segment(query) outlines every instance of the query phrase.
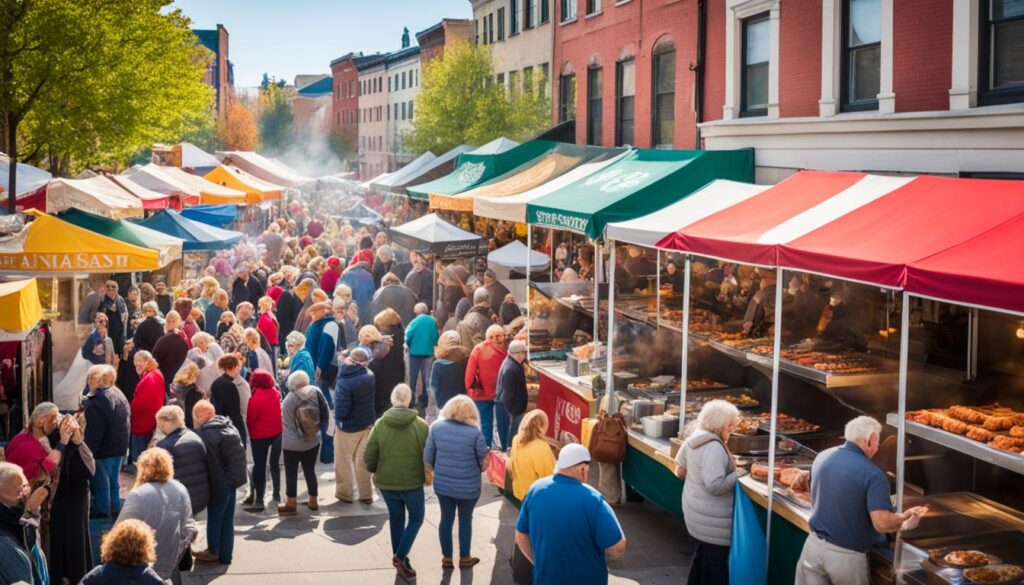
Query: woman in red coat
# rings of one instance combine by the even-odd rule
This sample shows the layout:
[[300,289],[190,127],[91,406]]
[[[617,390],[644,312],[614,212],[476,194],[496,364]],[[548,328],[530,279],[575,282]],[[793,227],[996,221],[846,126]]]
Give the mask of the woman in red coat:
[[247,511],[261,511],[265,509],[264,498],[266,486],[267,464],[268,454],[270,458],[270,471],[273,490],[273,499],[280,502],[280,461],[282,449],[282,419],[281,396],[276,387],[272,374],[265,369],[255,369],[250,376],[249,383],[252,391],[246,414],[246,425],[251,443],[254,464],[253,469],[253,478],[255,497],[255,503],[242,507]]
[[158,368],[158,364],[149,351],[138,351],[134,357],[134,365],[140,380],[135,390],[130,406],[130,448],[129,463],[134,462],[142,451],[146,449],[154,433],[156,426],[156,412],[165,405],[164,376]]
[[274,312],[275,308],[275,300],[269,296],[265,296],[260,298],[258,305],[260,316],[257,322],[257,328],[267,340],[274,350],[275,355],[270,356],[276,358],[276,354],[279,347],[279,324]]
[[486,331],[485,340],[474,347],[468,360],[465,377],[465,386],[469,397],[474,400],[480,413],[481,429],[488,447],[491,448],[493,443],[493,427],[497,416],[498,431],[500,447],[504,452],[508,447],[508,430],[511,423],[509,416],[500,402],[495,401],[498,373],[507,354],[506,334],[502,325],[491,325]]

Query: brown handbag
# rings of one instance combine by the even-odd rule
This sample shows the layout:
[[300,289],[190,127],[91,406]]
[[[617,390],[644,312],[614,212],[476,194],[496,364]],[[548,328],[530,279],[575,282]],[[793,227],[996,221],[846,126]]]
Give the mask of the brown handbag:
[[593,460],[601,463],[618,464],[622,463],[626,457],[627,439],[627,431],[621,414],[608,415],[603,409],[599,414],[599,418],[592,431],[588,448]]

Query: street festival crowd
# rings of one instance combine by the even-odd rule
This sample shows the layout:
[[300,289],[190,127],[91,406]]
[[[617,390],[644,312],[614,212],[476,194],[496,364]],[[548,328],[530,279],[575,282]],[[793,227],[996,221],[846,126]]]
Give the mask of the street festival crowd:
[[[115,279],[101,284],[82,303],[78,322],[93,324],[80,355],[90,362],[80,410],[64,415],[49,401],[34,406],[28,426],[8,443],[0,472],[0,583],[175,583],[197,563],[232,564],[237,496],[245,513],[291,516],[319,509],[317,462],[334,465],[338,506],[372,504],[376,491],[388,508],[394,568],[404,580],[417,575],[408,558],[425,516],[425,486],[431,486],[441,513],[438,531],[444,570],[469,568],[480,562],[471,549],[472,520],[491,450],[508,452],[512,499],[520,508],[513,559],[533,565],[523,580],[538,583],[608,583],[607,559],[621,559],[627,542],[613,510],[620,503],[619,482],[600,482],[603,494],[588,485],[591,452],[579,443],[561,446],[546,437],[549,419],[541,409],[528,410],[526,320],[508,289],[482,261],[439,267],[435,289],[435,257],[391,245],[386,230],[331,217],[329,200],[292,200],[279,218],[238,246],[213,256],[202,278],[121,288]],[[804,583],[867,583],[865,552],[873,531],[895,531],[924,512],[891,513],[886,481],[866,459],[878,445],[877,422],[858,419],[848,425],[846,445],[817,459],[844,463],[814,473],[815,515],[797,579]],[[683,500],[687,530],[697,543],[688,583],[727,583],[734,485],[740,475],[725,445],[740,416],[734,406],[718,400],[706,403],[677,461],[678,476],[686,478]],[[585,245],[569,258],[563,246],[555,252],[558,277],[568,281],[592,272],[593,249]],[[90,520],[108,521],[95,567],[90,536]],[[206,549],[193,548],[198,532],[195,516],[205,512]],[[495,232],[491,249],[515,238],[512,232]],[[847,543],[854,556],[829,551],[829,542]],[[135,482],[123,501],[119,479],[123,473]],[[389,213],[385,222],[401,223],[408,208]],[[300,504],[297,482],[301,468],[307,496]],[[868,507],[834,505],[859,496]],[[452,538],[458,518],[458,556]],[[833,504],[818,511],[821,497]]]

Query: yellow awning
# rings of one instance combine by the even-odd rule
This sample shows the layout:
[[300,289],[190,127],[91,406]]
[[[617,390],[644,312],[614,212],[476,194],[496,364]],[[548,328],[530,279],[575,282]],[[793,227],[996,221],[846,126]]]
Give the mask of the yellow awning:
[[36,218],[17,234],[0,239],[0,270],[16,272],[52,273],[114,273],[156,270],[161,267],[158,251],[125,243],[77,226],[36,210],[29,210],[24,213]]
[[0,332],[9,335],[16,335],[23,334],[31,330],[43,318],[43,310],[40,302],[36,279],[32,278],[26,280],[22,280],[0,284]]
[[430,209],[464,211],[473,212],[474,199],[478,197],[506,197],[518,194],[534,188],[570,170],[582,161],[582,157],[552,152],[542,156],[533,165],[500,179],[473,189],[452,195],[433,193],[429,195]]
[[177,167],[159,167],[164,173],[175,179],[192,186],[200,192],[201,204],[233,204],[246,205],[247,196],[244,191],[229,188],[207,180],[202,177],[191,174]]
[[218,165],[203,178],[219,185],[245,192],[247,196],[247,202],[251,204],[258,203],[263,201],[278,200],[282,198],[285,188],[258,178],[237,168],[224,165]]

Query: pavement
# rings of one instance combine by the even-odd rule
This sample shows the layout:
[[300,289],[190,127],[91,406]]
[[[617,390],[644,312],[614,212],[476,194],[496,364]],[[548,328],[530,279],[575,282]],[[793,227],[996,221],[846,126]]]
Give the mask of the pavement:
[[[197,563],[193,571],[184,575],[183,584],[258,585],[357,583],[361,585],[396,584],[406,583],[393,569],[387,510],[379,494],[372,505],[340,502],[334,498],[334,467],[322,464],[318,465],[320,509],[313,513],[302,503],[307,499],[303,479],[299,478],[299,512],[297,516],[281,518],[276,515],[276,501],[264,513],[253,514],[236,507],[234,562],[229,566]],[[486,482],[473,519],[472,554],[482,561],[470,570],[442,570],[437,528],[441,512],[431,488],[427,488],[426,517],[409,559],[419,576],[411,582],[447,585],[491,584],[512,585],[509,559],[512,549],[517,508]],[[648,585],[677,584],[685,580],[692,548],[681,521],[652,504],[627,504],[615,510],[628,540],[626,558],[610,566],[611,585],[638,584]],[[192,549],[205,549],[205,513],[199,516],[200,534]]]

